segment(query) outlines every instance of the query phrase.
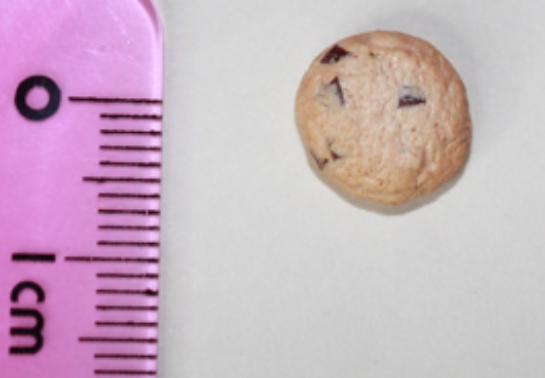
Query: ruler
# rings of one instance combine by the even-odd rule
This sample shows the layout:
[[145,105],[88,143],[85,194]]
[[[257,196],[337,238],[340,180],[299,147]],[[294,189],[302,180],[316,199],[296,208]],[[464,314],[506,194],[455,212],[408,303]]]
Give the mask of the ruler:
[[150,0],[0,0],[0,142],[0,376],[8,378],[123,376],[157,376],[158,301],[163,65],[163,47],[161,25],[155,8]]

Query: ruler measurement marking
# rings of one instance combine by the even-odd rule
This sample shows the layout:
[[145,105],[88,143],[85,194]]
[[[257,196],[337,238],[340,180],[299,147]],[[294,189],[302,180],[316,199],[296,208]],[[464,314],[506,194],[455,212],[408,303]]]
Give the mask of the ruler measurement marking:
[[132,322],[134,321],[120,322],[98,321],[94,323],[96,326],[117,327],[144,327],[157,328],[159,323],[155,322]]
[[66,256],[64,260],[68,262],[99,263],[105,263],[109,262],[118,263],[139,263],[158,264],[160,259],[156,258],[145,258],[123,257],[114,257],[92,256]]
[[126,354],[96,354],[95,353],[94,358],[99,359],[157,359],[157,355],[148,355]]
[[139,130],[119,129],[101,129],[101,134],[110,135],[136,135],[151,136],[158,137],[162,136],[162,131],[156,130]]
[[137,98],[119,98],[99,97],[95,97],[89,96],[91,97],[77,96],[70,96],[69,100],[73,102],[80,102],[103,103],[122,103],[145,104],[162,104],[163,101],[159,99]]
[[160,247],[160,243],[158,242],[151,242],[129,241],[111,241],[101,240],[97,242],[97,245],[103,247]]
[[100,113],[100,118],[105,119],[112,119],[117,120],[121,119],[142,120],[162,120],[162,115],[160,114],[133,114],[111,113],[102,113],[101,115]]
[[128,151],[161,151],[161,147],[159,146],[140,146],[128,145],[124,146],[120,145],[101,145],[100,148],[102,150]]
[[153,312],[158,310],[158,306],[118,306],[102,305],[98,305],[97,304],[96,309],[102,311],[148,311]]
[[154,296],[158,296],[158,291],[150,289],[142,290],[129,290],[107,289],[97,289],[96,292],[97,294],[116,295],[135,295]]
[[141,199],[160,199],[160,194],[157,193],[149,194],[127,193],[99,193],[99,198],[120,198]]
[[154,371],[148,371],[128,370],[96,370],[94,371],[95,375],[148,375],[152,376],[158,374]]
[[99,214],[118,215],[134,215],[155,216],[159,216],[160,214],[160,210],[142,209],[100,209],[98,210]]
[[157,339],[151,338],[148,339],[144,338],[123,338],[103,337],[79,337],[79,342],[86,342],[109,343],[150,343],[152,344],[157,343]]
[[117,167],[128,167],[149,168],[159,168],[161,167],[161,163],[157,162],[135,162],[115,161],[100,161],[100,166]]
[[12,253],[12,261],[17,262],[25,262],[48,263],[54,263],[56,260],[56,255],[52,253],[42,253],[24,252]]
[[129,273],[97,273],[97,278],[102,278],[125,279],[143,279],[156,280],[159,278],[159,274],[143,273],[137,273],[133,274]]
[[137,231],[160,231],[160,227],[158,226],[142,226],[120,225],[99,225],[98,228],[100,230],[116,230]]
[[103,177],[91,176],[83,177],[83,181],[88,182],[95,182],[101,184],[111,182],[136,183],[152,183],[154,184],[162,182],[160,178],[146,178],[124,177]]

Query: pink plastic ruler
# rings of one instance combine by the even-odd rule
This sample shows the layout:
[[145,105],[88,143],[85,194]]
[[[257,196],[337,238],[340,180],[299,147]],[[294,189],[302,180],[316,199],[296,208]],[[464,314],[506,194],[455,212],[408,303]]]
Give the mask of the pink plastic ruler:
[[162,32],[157,12],[150,0],[0,0],[0,376],[4,378],[79,378],[99,376],[157,376],[159,233],[163,58]]

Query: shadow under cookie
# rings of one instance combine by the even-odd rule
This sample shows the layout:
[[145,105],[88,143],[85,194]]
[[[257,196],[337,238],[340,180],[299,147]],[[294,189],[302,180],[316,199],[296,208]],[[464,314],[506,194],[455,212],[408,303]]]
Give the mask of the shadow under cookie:
[[360,198],[351,195],[343,189],[325,177],[316,166],[313,162],[309,160],[308,164],[316,176],[337,195],[345,201],[354,206],[363,210],[370,211],[387,216],[397,216],[406,214],[426,206],[434,202],[456,185],[463,175],[465,171],[465,165],[459,172],[453,176],[439,188],[430,194],[410,200],[405,203],[397,205],[391,205],[378,203],[373,201]]

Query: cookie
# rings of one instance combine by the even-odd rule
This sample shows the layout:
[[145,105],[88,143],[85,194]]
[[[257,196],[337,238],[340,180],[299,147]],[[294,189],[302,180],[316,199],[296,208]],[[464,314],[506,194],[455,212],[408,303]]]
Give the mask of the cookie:
[[315,59],[302,80],[296,99],[296,121],[311,164],[327,179],[353,196],[386,204],[400,204],[435,191],[463,167],[467,159],[471,142],[471,122],[464,84],[448,60],[430,44],[418,38],[397,32],[376,31],[349,37],[328,48]]

